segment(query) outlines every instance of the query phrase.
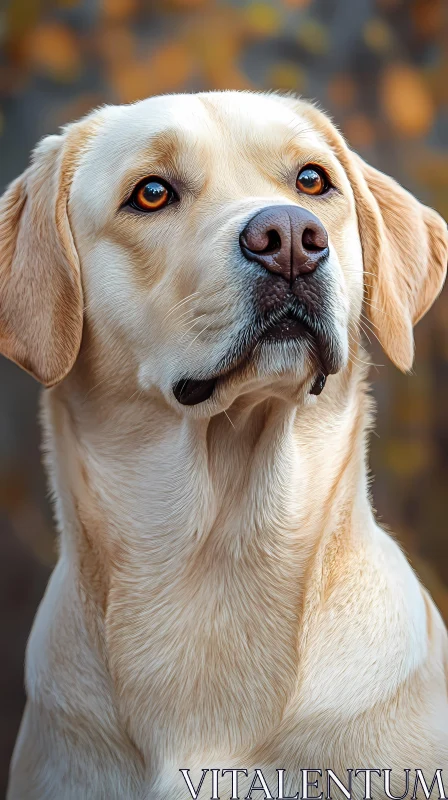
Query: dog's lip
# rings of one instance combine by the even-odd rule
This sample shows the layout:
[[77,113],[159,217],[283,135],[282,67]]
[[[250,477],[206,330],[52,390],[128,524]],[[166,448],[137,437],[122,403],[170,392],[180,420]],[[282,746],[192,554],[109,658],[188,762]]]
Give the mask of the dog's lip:
[[[254,337],[249,346],[233,362],[229,367],[219,370],[215,375],[202,379],[184,377],[173,386],[173,393],[176,399],[181,405],[192,406],[205,402],[211,398],[219,381],[230,376],[251,359],[255,346],[261,342],[278,341],[291,341],[305,337],[316,339],[315,333],[306,322],[288,311],[278,319],[271,322]],[[320,364],[320,374],[325,378],[330,370]]]
[[203,380],[189,379],[184,379],[178,382],[173,388],[173,392],[176,399],[180,404],[191,406],[204,402],[211,397],[215,389],[219,376]]

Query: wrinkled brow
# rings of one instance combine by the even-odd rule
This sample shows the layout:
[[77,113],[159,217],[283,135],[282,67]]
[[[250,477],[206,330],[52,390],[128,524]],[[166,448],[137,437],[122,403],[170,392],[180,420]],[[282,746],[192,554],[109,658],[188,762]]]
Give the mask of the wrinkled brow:
[[296,132],[292,135],[280,135],[275,139],[272,135],[270,140],[255,137],[245,142],[241,150],[243,157],[251,163],[256,165],[258,170],[268,177],[274,177],[283,181],[288,178],[290,172],[303,166],[308,163],[316,163],[323,167],[332,177],[337,170],[336,160],[328,149],[323,144],[312,128],[303,130],[303,136],[298,136]]
[[174,128],[165,130],[152,136],[135,159],[135,167],[123,177],[120,193],[123,203],[139,181],[149,175],[154,174],[173,180],[177,180],[189,186],[193,190],[201,184],[205,176],[201,167],[204,162],[203,154],[204,146],[197,137],[188,132]]
[[148,148],[142,155],[146,154],[158,161],[173,166],[177,166],[178,156],[183,146],[187,145],[186,136],[182,136],[182,131],[173,129],[169,129],[152,136],[148,144]]

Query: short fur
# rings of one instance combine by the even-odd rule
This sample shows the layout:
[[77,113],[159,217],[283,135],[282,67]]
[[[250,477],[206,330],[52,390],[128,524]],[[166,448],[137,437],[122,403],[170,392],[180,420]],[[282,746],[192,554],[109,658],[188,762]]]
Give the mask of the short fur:
[[[50,388],[42,395],[45,445],[60,537],[59,559],[36,618],[28,646],[26,672],[28,700],[11,767],[8,800],[79,800],[83,798],[179,800],[188,796],[179,768],[189,767],[196,782],[202,767],[259,767],[272,780],[278,767],[297,777],[300,767],[332,769],[339,775],[354,767],[420,768],[431,774],[448,766],[448,644],[443,621],[394,540],[375,523],[368,496],[365,452],[370,413],[360,329],[362,303],[385,350],[400,369],[409,370],[413,359],[412,325],[426,312],[443,285],[447,259],[447,228],[439,216],[350,151],[328,118],[309,103],[273,95],[230,92],[155,98],[130,106],[103,108],[38,145],[31,165],[0,200],[0,350]],[[258,209],[275,204],[296,203],[312,210],[326,226],[330,241],[329,285],[341,356],[340,368],[317,399],[309,393],[315,377],[313,362],[287,347],[261,354],[221,383],[211,399],[192,409],[178,405],[171,388],[184,374],[205,375],[225,354],[248,313],[245,268],[237,254],[239,230]],[[154,173],[175,181],[182,202],[144,219],[122,205],[139,179]],[[305,163],[322,164],[339,190],[324,198],[297,195],[294,174]],[[240,797],[249,788],[241,778]]]

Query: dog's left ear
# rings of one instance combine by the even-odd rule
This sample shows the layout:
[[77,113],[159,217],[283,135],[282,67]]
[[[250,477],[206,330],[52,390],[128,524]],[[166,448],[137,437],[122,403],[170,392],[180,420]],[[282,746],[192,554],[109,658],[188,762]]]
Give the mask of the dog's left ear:
[[49,136],[40,143],[34,152],[31,164],[20,177],[13,182],[0,199],[0,352],[23,368],[46,386],[52,386],[64,378],[72,367],[80,348],[83,320],[83,303],[79,262],[70,226],[68,212],[69,191],[77,163],[80,122],[60,136]]
[[447,269],[448,251],[447,226],[443,219],[433,210],[423,205],[391,178],[368,165],[356,154],[350,152],[350,170],[357,208],[358,222],[364,258],[366,302],[367,310],[383,348],[392,361],[403,371],[411,370],[414,353],[413,327],[430,307],[442,288]]

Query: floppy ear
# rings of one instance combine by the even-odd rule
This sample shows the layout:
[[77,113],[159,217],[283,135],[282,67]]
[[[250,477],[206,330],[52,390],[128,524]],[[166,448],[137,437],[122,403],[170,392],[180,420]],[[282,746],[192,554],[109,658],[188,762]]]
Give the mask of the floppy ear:
[[447,225],[436,212],[420,203],[394,180],[368,165],[356,154],[350,153],[352,185],[356,199],[359,228],[364,260],[366,300],[367,310],[385,352],[401,371],[408,371],[412,367],[414,351],[413,327],[430,307],[442,288],[447,269],[448,249]]
[[70,187],[75,168],[74,144],[67,135],[47,137],[39,144],[33,155],[32,163],[22,175],[12,183],[0,199],[0,352],[23,368],[46,386],[54,385],[65,377],[73,365],[81,343],[83,312],[82,291],[79,264],[69,223],[67,207]]

